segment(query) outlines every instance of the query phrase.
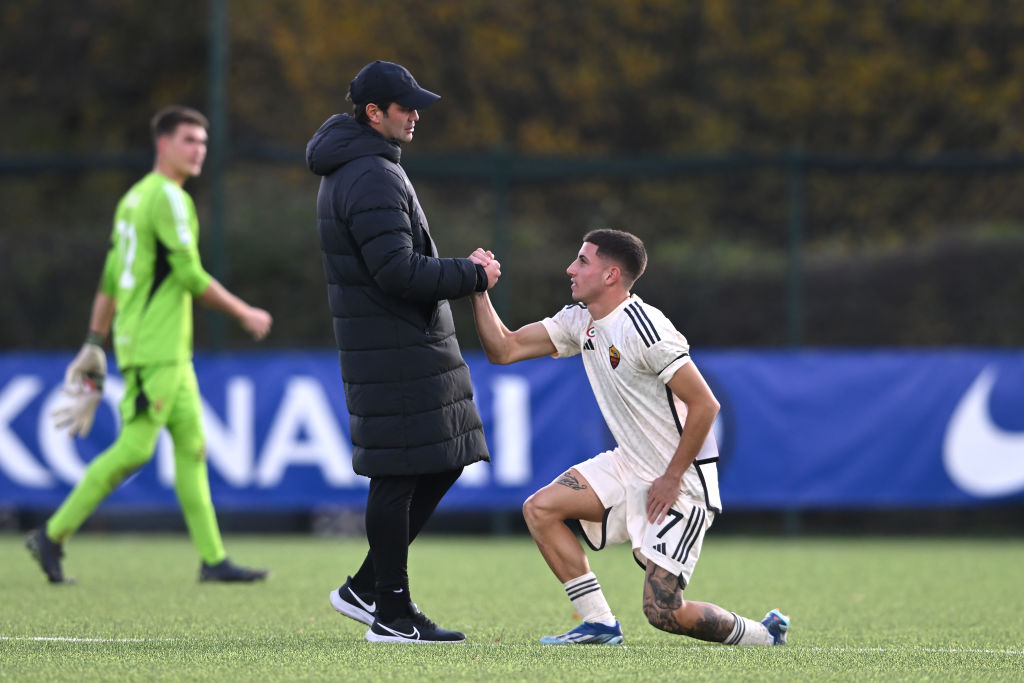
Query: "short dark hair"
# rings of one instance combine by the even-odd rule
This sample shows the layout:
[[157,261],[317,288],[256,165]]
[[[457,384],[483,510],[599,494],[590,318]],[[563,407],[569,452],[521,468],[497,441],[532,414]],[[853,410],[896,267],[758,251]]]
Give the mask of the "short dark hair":
[[153,140],[166,135],[173,135],[180,124],[189,124],[198,125],[208,130],[209,124],[205,116],[197,110],[179,105],[171,105],[160,110],[152,117],[150,125]]
[[647,262],[647,253],[643,242],[636,236],[628,232],[610,229],[597,229],[589,232],[585,235],[583,241],[595,244],[599,256],[613,261],[619,265],[627,282],[627,289],[641,277],[645,270]]
[[[353,103],[352,117],[359,123],[369,125],[369,119],[366,113],[366,107],[372,103],[358,104]],[[371,102],[381,109],[385,116],[386,116],[392,102],[385,102],[381,103]],[[346,95],[346,100],[352,103],[351,92],[351,88]]]

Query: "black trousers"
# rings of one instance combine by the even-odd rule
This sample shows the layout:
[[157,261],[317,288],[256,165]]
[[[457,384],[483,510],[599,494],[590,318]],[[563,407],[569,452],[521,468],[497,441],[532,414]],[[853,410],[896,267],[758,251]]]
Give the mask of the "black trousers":
[[374,590],[378,598],[378,613],[385,620],[399,612],[404,612],[410,600],[407,567],[409,546],[423,528],[442,498],[462,473],[462,468],[449,471],[420,475],[376,477],[371,478],[365,515],[366,531],[370,549],[361,567],[352,578],[352,586],[358,590]]

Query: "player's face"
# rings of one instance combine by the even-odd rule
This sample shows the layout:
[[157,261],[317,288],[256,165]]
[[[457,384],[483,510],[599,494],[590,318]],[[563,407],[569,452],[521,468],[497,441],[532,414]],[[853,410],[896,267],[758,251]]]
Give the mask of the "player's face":
[[419,119],[418,110],[406,108],[396,103],[392,103],[382,118],[377,130],[387,139],[407,143],[413,139],[415,124]]
[[183,123],[178,125],[173,134],[164,137],[160,152],[168,170],[182,180],[200,175],[207,151],[207,143],[208,137],[206,131],[201,125]]
[[590,242],[584,242],[576,258],[567,269],[567,274],[570,276],[572,299],[586,303],[594,300],[603,292],[605,277],[607,270],[606,265],[598,255],[598,247]]

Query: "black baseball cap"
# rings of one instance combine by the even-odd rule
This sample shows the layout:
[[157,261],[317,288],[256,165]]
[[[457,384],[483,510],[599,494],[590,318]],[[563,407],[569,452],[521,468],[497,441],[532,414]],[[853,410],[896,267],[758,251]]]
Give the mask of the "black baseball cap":
[[350,84],[349,94],[353,103],[360,105],[394,102],[411,109],[424,109],[438,100],[440,96],[419,86],[409,71],[404,67],[395,63],[377,60],[363,67]]

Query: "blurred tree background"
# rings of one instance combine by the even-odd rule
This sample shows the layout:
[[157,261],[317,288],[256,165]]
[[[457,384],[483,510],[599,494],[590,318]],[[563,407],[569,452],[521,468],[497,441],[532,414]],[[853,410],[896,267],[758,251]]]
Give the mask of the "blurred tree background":
[[[343,99],[351,77],[373,58],[398,61],[444,99],[422,114],[415,140],[402,151],[443,256],[463,256],[477,246],[495,248],[503,264],[503,316],[511,327],[551,314],[570,299],[565,269],[588,228],[626,228],[645,238],[652,262],[635,291],[671,316],[695,346],[779,346],[787,343],[788,227],[796,210],[802,218],[802,342],[812,346],[1024,345],[1024,326],[1015,323],[1024,291],[1024,225],[1022,92],[1024,79],[1024,2],[1013,0],[913,0],[855,3],[838,0],[592,0],[582,4],[555,0],[232,0],[229,4],[228,129],[210,132],[229,138],[225,280],[232,289],[276,316],[271,347],[333,347],[315,226],[317,179],[304,167],[304,144],[325,118],[348,107]],[[0,285],[0,349],[74,348],[83,336],[116,200],[151,164],[148,119],[157,108],[172,102],[208,108],[210,0],[13,0],[0,7]],[[487,175],[453,178],[442,171],[455,160],[525,161],[537,172],[498,188]],[[463,347],[477,347],[468,305],[454,303]],[[189,183],[206,226],[211,200],[208,177]],[[578,169],[611,161],[616,173],[549,172],[567,159]],[[801,159],[800,194],[795,196],[785,158]],[[207,317],[198,316],[197,347],[210,345]],[[667,163],[629,164],[631,160],[692,161],[684,173]],[[229,347],[249,347],[239,330],[230,330]]]

